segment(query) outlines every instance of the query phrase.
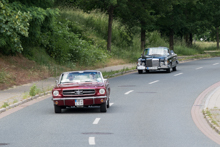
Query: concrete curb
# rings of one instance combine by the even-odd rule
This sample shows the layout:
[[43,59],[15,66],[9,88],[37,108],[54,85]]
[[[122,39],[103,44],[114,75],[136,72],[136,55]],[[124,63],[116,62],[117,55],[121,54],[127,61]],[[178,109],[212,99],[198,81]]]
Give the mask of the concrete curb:
[[16,103],[10,105],[5,108],[1,108],[0,110],[0,114],[10,109],[18,106],[30,101],[38,98],[45,95],[49,94],[51,91],[47,91],[47,92],[42,93],[28,98],[20,101]]
[[219,91],[220,87],[219,86],[213,90],[210,94],[207,94],[207,98],[205,102],[205,105],[203,109],[203,114],[205,119],[208,123],[211,128],[213,128],[220,136],[220,127],[213,123],[213,119],[207,114],[208,106],[208,102],[209,104],[210,99],[212,99],[212,97],[216,91]]
[[204,117],[212,129],[213,128],[220,136],[220,127],[219,127],[212,122],[212,120],[208,115],[204,109],[204,114],[203,112]]
[[132,70],[130,70],[123,72],[116,73],[109,76],[103,77],[105,78],[109,78],[114,77],[120,75],[124,75],[122,74],[133,72],[138,70],[136,69]]

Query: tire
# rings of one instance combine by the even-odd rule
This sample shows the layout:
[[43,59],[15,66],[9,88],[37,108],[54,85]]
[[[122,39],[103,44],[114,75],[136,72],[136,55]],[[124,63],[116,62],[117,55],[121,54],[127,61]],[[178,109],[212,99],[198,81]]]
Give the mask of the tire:
[[55,113],[61,113],[61,107],[54,105],[54,109]]
[[173,71],[177,71],[177,70],[176,66],[172,68]]
[[100,106],[100,112],[107,112],[107,106],[106,101],[104,104],[103,102]]
[[143,70],[138,70],[138,73],[141,74],[143,73]]
[[110,106],[110,101],[109,103],[110,99],[108,99],[107,106],[108,109]]
[[166,73],[171,73],[172,69],[172,64],[170,64],[170,68],[166,70],[168,72]]

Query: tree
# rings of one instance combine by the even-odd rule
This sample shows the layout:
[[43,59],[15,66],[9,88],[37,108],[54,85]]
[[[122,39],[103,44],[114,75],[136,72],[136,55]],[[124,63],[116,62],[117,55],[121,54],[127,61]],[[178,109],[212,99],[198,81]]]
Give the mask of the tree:
[[29,22],[31,19],[31,14],[28,12],[22,12],[18,10],[15,10],[15,9],[14,5],[9,3],[8,0],[4,0],[0,1],[0,26],[1,30],[0,39],[0,48],[2,53],[7,54],[14,54],[17,52],[21,52],[23,49],[21,41],[21,36],[23,36],[28,37],[29,23]]
[[153,31],[158,29],[159,27],[156,23],[158,19],[162,17],[167,17],[164,15],[172,10],[172,5],[176,3],[177,0],[162,0],[164,1],[158,0],[129,0],[128,2],[127,0],[127,5],[126,9],[123,9],[120,14],[120,18],[121,18],[123,23],[129,26],[129,28],[135,27],[136,26],[140,27],[141,45],[141,49],[143,49],[145,48],[146,36],[146,31]]
[[220,19],[219,21],[220,13],[220,1],[218,0],[207,1],[205,0],[199,0],[198,4],[200,5],[200,11],[202,14],[202,21],[204,21],[206,25],[206,29],[212,30],[210,29],[214,26],[216,30],[216,35],[217,47],[219,50],[219,33]]
[[121,7],[127,0],[119,0],[121,1],[115,0],[101,0],[103,1],[97,0],[77,0],[79,1],[75,1],[75,5],[87,12],[91,11],[92,10],[98,9],[105,13],[107,13],[109,17],[108,20],[108,34],[107,45],[107,49],[110,53],[111,51],[111,44],[112,32],[112,28],[113,18],[116,16],[117,12]]
[[[161,32],[168,35],[169,37],[169,48],[172,50],[174,50],[174,35],[178,35],[178,34],[182,36],[183,35],[188,36],[188,33],[190,33],[190,38],[190,42],[192,42],[192,34],[196,27],[196,23],[197,23],[196,19],[197,15],[195,15],[193,8],[194,8],[196,0],[193,1],[189,0],[190,1],[185,0],[181,0],[172,5],[172,10],[165,13],[164,16],[159,19],[158,18],[157,24],[159,27]],[[189,39],[185,39],[188,41]]]

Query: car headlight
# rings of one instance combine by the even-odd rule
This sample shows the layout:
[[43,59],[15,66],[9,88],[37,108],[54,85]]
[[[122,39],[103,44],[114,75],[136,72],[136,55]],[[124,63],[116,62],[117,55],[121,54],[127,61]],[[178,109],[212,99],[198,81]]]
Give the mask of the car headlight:
[[100,89],[99,92],[101,94],[105,94],[105,89]]
[[59,94],[59,91],[55,90],[54,92],[53,90],[53,95],[56,96],[60,95]]
[[139,65],[137,66],[141,65],[141,59],[138,59],[137,65]]

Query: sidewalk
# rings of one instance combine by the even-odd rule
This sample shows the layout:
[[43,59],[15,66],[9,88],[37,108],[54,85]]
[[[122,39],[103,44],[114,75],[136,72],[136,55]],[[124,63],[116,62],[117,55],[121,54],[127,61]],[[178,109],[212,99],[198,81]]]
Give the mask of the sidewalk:
[[[41,91],[45,91],[45,92],[49,90],[50,89],[55,86],[55,80],[58,80],[58,76],[57,78],[53,77],[50,77],[50,78],[40,81],[38,81],[31,83],[19,86],[14,87],[9,89],[0,91],[0,110],[5,101],[6,102],[9,104],[17,103],[18,102],[24,100],[25,95],[28,95],[31,87],[35,84],[37,88],[41,90]],[[129,69],[137,66],[135,65],[137,64],[122,64],[124,65],[119,65],[113,66],[97,69],[98,70],[102,72],[107,72],[120,70],[128,68]],[[0,112],[1,114],[1,110]]]

